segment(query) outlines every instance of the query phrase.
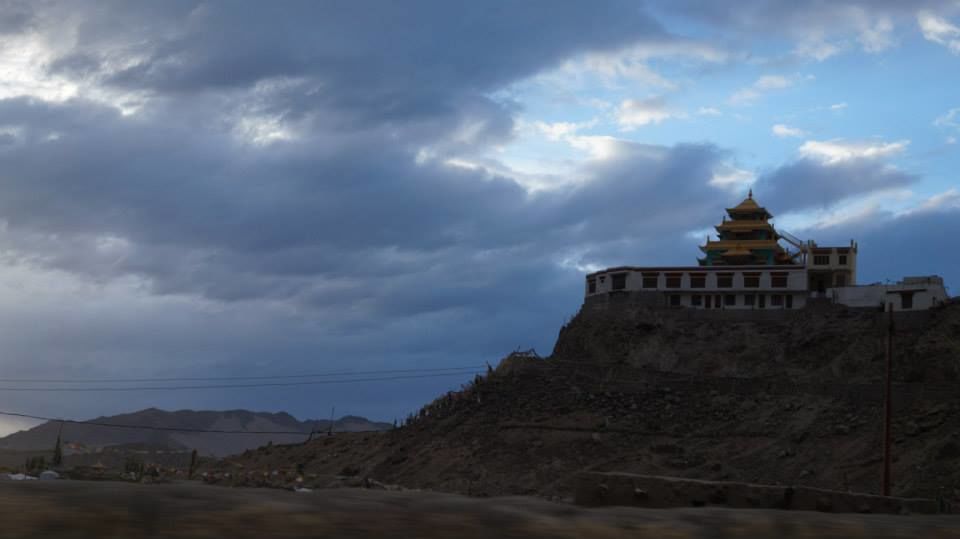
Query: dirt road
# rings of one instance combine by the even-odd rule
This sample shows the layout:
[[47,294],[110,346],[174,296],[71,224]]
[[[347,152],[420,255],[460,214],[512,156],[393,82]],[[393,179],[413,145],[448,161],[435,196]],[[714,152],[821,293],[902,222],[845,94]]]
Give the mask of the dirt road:
[[193,538],[334,537],[340,539],[380,537],[421,538],[589,538],[593,539],[632,538],[844,538],[960,538],[960,516],[934,516],[835,515],[803,512],[709,509],[651,510],[621,508],[585,509],[531,498],[515,497],[479,499],[447,494],[339,489],[300,493],[263,489],[234,489],[194,484],[152,485],[78,481],[0,483],[0,538],[70,537],[100,539],[150,537]]

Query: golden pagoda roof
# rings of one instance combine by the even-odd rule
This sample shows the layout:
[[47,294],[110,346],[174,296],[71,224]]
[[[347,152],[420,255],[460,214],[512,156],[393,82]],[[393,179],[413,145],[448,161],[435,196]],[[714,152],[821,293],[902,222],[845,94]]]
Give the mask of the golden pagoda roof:
[[770,218],[773,216],[766,209],[758,204],[752,197],[752,188],[748,193],[748,197],[739,204],[732,208],[727,208],[727,212],[731,214],[731,215],[739,213],[753,213],[762,212],[766,218]]
[[742,247],[744,246],[737,244],[734,248],[723,253],[722,252],[722,256],[731,256],[729,257],[738,256],[751,256],[754,254],[749,250]]
[[761,208],[752,198],[752,191],[750,195],[739,204],[733,208],[731,208],[732,210],[749,211],[756,210]]
[[765,221],[735,220],[728,221],[725,221],[714,227],[718,230],[773,230],[773,226],[769,223]]
[[773,249],[777,251],[783,250],[783,248],[775,239],[750,240],[744,239],[742,240],[708,240],[706,244],[700,249],[723,250],[729,250],[744,246],[749,249]]

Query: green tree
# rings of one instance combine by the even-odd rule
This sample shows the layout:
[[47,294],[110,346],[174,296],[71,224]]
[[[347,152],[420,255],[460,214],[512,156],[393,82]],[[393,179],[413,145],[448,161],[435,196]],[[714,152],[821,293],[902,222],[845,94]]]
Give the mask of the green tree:
[[52,467],[58,467],[62,466],[63,456],[61,444],[61,437],[58,433],[54,450],[52,461]]
[[191,454],[191,458],[190,462],[188,475],[188,479],[192,479],[196,471],[197,464],[198,458],[198,453],[196,449],[194,449]]

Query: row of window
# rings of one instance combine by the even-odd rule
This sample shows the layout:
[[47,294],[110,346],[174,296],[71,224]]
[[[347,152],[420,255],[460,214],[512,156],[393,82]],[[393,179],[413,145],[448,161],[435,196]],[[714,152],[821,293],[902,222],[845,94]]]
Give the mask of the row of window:
[[[653,273],[643,272],[641,286],[645,289],[658,289],[659,273]],[[743,276],[744,288],[760,288],[760,272],[744,272]],[[787,288],[788,282],[787,272],[771,272],[771,288]],[[682,289],[682,273],[665,273],[665,288]],[[611,274],[611,290],[626,290],[627,273]],[[706,273],[690,273],[690,288],[695,289],[706,288]],[[717,288],[733,288],[733,273],[716,273]],[[596,293],[596,279],[588,279],[589,293]]]
[[[816,265],[826,266],[830,264],[830,254],[821,254],[819,255],[815,254],[813,258],[813,264]],[[847,255],[840,254],[842,255],[838,255],[838,261],[839,265],[847,265]]]
[[[702,307],[706,309],[738,306],[738,296],[734,294],[714,295],[703,295],[695,294],[690,296],[690,304],[694,307]],[[742,306],[747,307],[765,308],[767,303],[767,294],[744,294]],[[770,294],[769,299],[770,307],[784,307],[788,309],[793,309],[794,295]],[[682,305],[681,301],[682,295],[675,294],[668,297],[670,306],[678,307]]]

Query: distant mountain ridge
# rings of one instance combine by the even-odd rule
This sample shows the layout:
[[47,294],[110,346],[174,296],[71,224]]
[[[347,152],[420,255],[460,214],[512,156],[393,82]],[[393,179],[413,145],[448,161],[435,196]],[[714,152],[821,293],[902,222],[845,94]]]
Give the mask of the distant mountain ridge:
[[[98,417],[88,421],[95,423],[168,429],[187,429],[183,431],[122,428],[82,423],[63,423],[62,428],[63,442],[77,444],[93,449],[109,446],[132,444],[142,444],[173,449],[197,450],[201,455],[224,456],[261,446],[271,442],[278,444],[304,442],[312,431],[325,433],[331,429],[331,420],[298,420],[288,413],[253,412],[247,410],[203,411],[185,410],[171,411],[150,408],[131,413]],[[17,450],[41,450],[52,449],[61,426],[60,422],[47,422],[30,429],[14,433],[0,439],[0,449]],[[345,416],[333,421],[333,432],[352,432],[370,430],[385,430],[392,427],[390,423],[374,422],[358,416]],[[188,430],[250,431],[252,434],[237,434],[192,432]],[[272,432],[294,432],[299,434],[272,434]]]

